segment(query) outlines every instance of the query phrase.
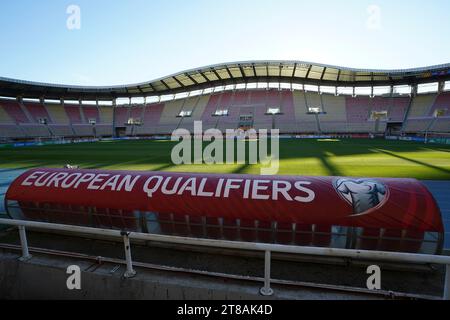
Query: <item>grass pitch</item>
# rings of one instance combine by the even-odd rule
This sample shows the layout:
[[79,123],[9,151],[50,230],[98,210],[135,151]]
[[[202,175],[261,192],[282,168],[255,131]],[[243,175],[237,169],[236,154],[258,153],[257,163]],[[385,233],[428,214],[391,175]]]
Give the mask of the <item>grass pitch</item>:
[[[437,180],[450,180],[450,146],[431,145],[409,142],[361,139],[325,140],[282,140],[280,142],[280,167],[279,174],[284,175],[375,177],[395,177]],[[189,172],[260,174],[260,166],[248,164],[200,165],[173,165],[171,159],[171,152],[176,143],[168,141],[118,141],[116,142],[104,142],[8,149],[0,149],[0,168],[8,169],[15,168],[26,169],[36,167],[62,167],[66,164],[78,165],[82,168],[97,169],[170,171]]]

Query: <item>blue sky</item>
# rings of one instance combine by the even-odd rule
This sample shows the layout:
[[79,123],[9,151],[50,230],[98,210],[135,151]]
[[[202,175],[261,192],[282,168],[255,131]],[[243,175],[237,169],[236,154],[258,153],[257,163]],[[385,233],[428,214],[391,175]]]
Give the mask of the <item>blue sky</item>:
[[[450,0],[421,1],[417,0],[331,0],[327,1],[277,0],[47,0],[0,1],[0,76],[42,82],[87,85],[107,85],[136,83],[146,81],[187,69],[218,63],[243,60],[288,59],[308,61],[352,67],[392,69],[425,66],[450,62]],[[80,7],[80,29],[71,30],[67,29],[67,20],[71,17],[66,11],[71,4]]]

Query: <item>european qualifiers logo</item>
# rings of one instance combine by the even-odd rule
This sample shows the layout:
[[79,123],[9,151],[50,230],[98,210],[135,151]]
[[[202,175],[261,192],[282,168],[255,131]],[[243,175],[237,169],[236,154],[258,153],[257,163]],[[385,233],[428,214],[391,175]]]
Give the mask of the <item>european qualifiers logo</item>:
[[376,180],[370,179],[355,179],[341,178],[333,181],[334,187],[338,194],[353,207],[353,216],[364,215],[377,208],[382,206],[387,201],[389,192],[388,187]]

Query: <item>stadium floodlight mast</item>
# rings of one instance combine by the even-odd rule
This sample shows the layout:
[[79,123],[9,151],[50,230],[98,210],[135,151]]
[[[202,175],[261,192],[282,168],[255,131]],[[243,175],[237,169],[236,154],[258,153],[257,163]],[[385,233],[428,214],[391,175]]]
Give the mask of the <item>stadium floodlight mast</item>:
[[[269,157],[268,152],[268,130],[265,129],[257,131],[253,129],[246,131],[239,129],[227,129],[225,134],[221,131],[217,129],[210,129],[204,132],[203,129],[202,121],[195,121],[193,134],[188,130],[180,128],[174,131],[170,140],[180,142],[172,149],[171,158],[174,165],[193,164],[204,164],[209,165],[220,164],[224,164],[224,137],[226,141],[225,145],[226,151],[226,164],[246,164],[246,147],[247,141],[249,146],[248,163],[252,164],[261,164],[260,175],[276,175],[279,171],[279,161],[280,157],[279,146],[279,129],[274,129],[270,130],[270,147],[271,153]],[[210,142],[210,144],[203,149],[203,142]],[[192,162],[192,154],[195,158]],[[192,152],[192,145],[194,149]]]

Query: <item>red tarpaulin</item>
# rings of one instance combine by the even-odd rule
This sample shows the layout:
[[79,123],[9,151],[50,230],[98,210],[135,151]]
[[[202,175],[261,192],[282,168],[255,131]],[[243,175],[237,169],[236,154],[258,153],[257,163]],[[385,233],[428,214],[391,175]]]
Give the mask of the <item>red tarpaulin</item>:
[[252,220],[267,222],[289,223],[370,228],[383,228],[393,230],[408,230],[443,233],[443,226],[440,211],[432,195],[419,181],[412,179],[347,178],[333,177],[269,176],[176,173],[53,169],[33,169],[23,174],[12,183],[6,194],[6,202],[16,201],[20,204],[33,204],[42,208],[46,205],[60,208],[54,214],[64,215],[64,208],[92,207],[98,210],[107,209],[111,212],[115,210],[155,212],[161,214],[188,215],[194,219],[201,217]]

